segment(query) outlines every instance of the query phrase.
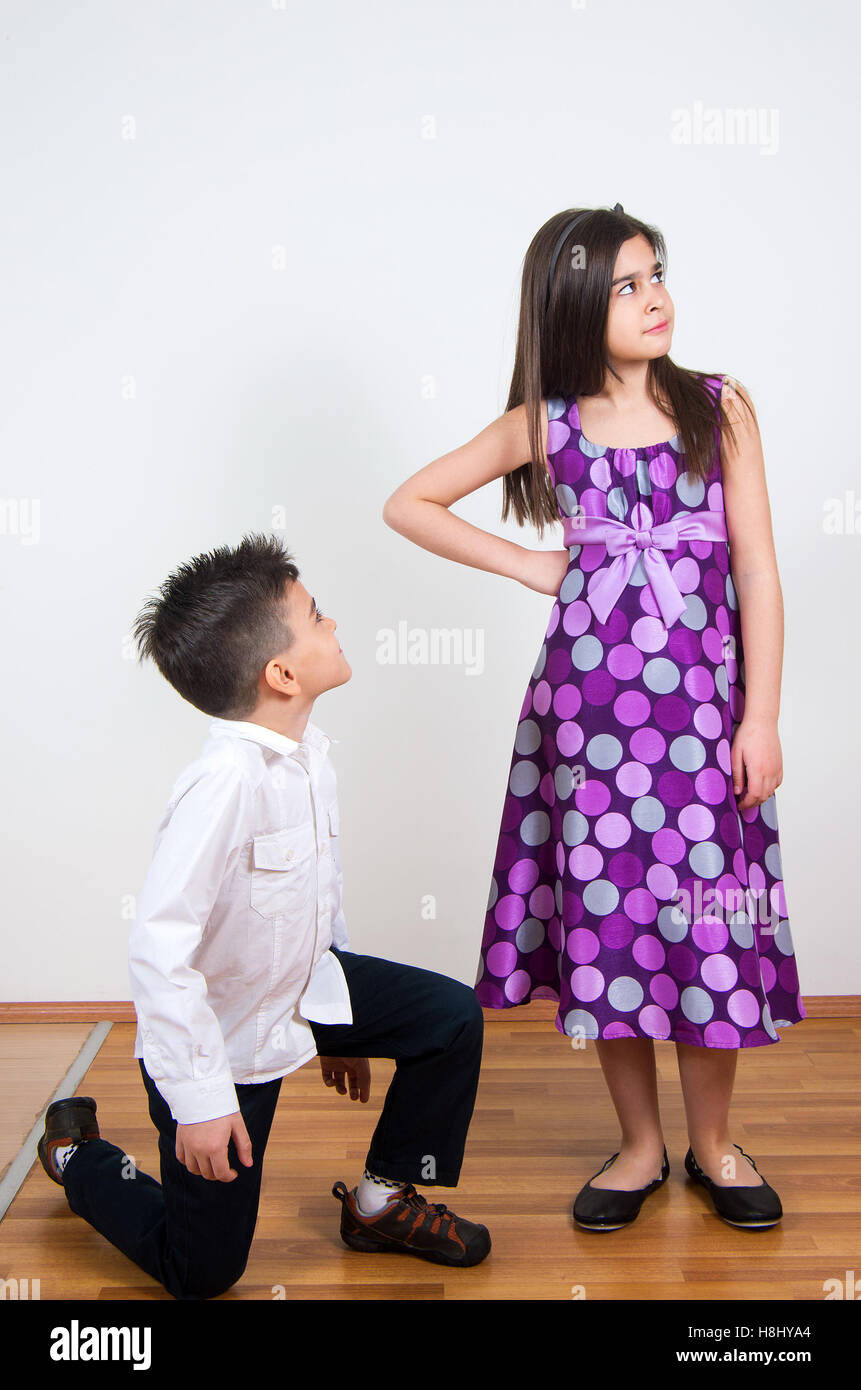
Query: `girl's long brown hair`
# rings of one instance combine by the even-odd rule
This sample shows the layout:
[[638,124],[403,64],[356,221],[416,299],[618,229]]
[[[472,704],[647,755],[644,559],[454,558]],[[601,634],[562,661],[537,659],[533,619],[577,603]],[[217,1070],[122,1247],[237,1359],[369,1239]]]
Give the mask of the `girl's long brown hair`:
[[[512,510],[519,525],[532,523],[543,537],[544,526],[561,520],[548,469],[541,420],[541,399],[590,396],[602,391],[607,371],[618,377],[606,358],[605,339],[613,271],[621,244],[642,233],[666,271],[666,247],[661,231],[623,212],[600,209],[590,210],[565,241],[555,267],[549,303],[545,308],[550,263],[556,241],[566,223],[584,209],[571,209],[554,215],[536,233],[524,258],[518,332],[514,365],[506,411],[526,404],[531,460],[504,476],[503,522]],[[677,434],[684,446],[686,473],[692,479],[708,479],[715,465],[715,440],[728,432],[735,444],[735,435],[724,406],[705,384],[705,377],[720,373],[699,373],[677,366],[667,354],[648,363],[647,388],[652,401],[675,421]],[[585,270],[572,265],[570,247],[583,246]]]

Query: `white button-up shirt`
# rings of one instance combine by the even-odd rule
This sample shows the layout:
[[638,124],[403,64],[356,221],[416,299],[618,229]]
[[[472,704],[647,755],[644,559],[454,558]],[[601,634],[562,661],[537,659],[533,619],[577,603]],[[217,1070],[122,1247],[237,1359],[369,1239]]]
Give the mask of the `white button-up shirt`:
[[327,753],[332,740],[309,720],[300,743],[256,723],[215,718],[200,757],[180,773],[156,834],[152,860],[139,898],[129,943],[129,971],[138,1024],[135,1049],[178,1122],[187,1124],[231,1114],[239,1108],[234,1083],[258,1083],[288,1074],[317,1054],[308,1019],[323,1023],[352,1022],[350,995],[342,967],[328,947],[350,948],[341,904],[342,886],[336,777]]

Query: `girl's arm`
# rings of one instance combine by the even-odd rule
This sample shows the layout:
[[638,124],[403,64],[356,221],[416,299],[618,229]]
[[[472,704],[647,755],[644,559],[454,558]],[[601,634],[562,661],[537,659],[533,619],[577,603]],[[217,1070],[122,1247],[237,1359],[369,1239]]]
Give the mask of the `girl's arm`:
[[748,783],[738,804],[739,811],[763,803],[782,782],[782,758],[777,728],[779,708],[784,631],[783,599],[776,560],[761,441],[752,405],[750,413],[736,397],[751,398],[731,377],[724,382],[722,398],[736,433],[736,447],[727,438],[722,449],[723,486],[732,578],[738,598],[745,667],[745,702],[743,716],[733,740],[731,752],[734,791],[738,794]]
[[[453,503],[527,462],[530,456],[526,408],[522,404],[500,416],[467,443],[438,458],[411,476],[386,500],[382,515],[387,525],[416,544],[444,558],[517,580],[536,588],[536,552],[477,527],[448,511]],[[542,438],[547,438],[547,406],[541,401]]]
[[783,597],[777,566],[760,436],[752,405],[749,413],[735,396],[751,399],[739,382],[726,378],[721,398],[736,431],[737,449],[727,439],[722,450],[724,494],[732,576],[739,602],[746,681],[745,718],[754,717],[778,721],[784,630]]

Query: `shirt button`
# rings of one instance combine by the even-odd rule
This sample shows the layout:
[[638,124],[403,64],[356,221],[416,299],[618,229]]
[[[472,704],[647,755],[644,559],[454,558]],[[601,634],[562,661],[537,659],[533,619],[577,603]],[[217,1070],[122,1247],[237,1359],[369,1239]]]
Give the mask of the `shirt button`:
[[288,861],[293,857],[293,849],[286,851],[285,856],[285,860]]

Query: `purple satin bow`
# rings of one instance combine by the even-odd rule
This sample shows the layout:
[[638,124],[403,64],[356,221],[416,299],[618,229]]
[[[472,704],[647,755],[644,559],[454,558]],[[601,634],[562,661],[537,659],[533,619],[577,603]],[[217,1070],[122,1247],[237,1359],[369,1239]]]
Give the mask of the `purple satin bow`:
[[603,543],[613,561],[587,595],[587,600],[599,621],[604,624],[633,572],[638,555],[642,552],[645,571],[665,625],[669,628],[686,610],[686,603],[672,575],[663,551],[676,549],[680,541],[699,540],[727,540],[725,512],[705,510],[692,514],[682,515],[665,523],[638,528],[608,517],[581,514],[562,519],[565,545]]

